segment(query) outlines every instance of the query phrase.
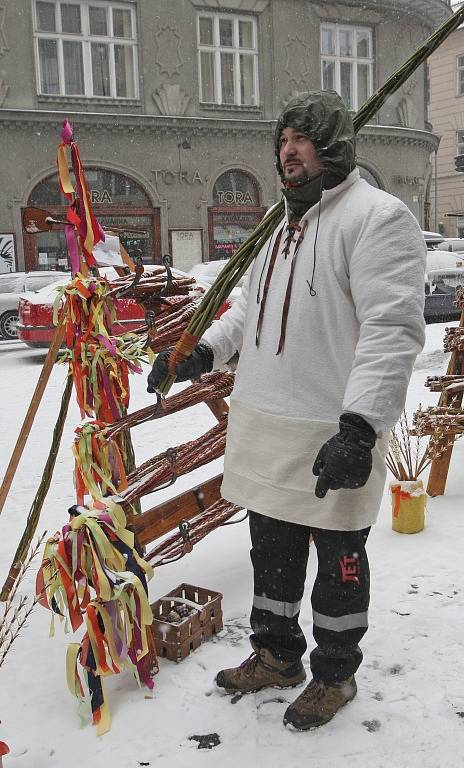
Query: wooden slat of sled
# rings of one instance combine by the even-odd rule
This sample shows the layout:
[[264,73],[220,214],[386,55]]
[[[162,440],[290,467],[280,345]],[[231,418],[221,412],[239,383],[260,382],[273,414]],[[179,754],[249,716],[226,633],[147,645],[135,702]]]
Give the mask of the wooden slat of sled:
[[136,516],[131,516],[129,521],[141,546],[145,546],[161,536],[175,529],[182,520],[188,520],[195,516],[201,511],[211,505],[220,498],[220,488],[222,481],[222,473],[201,484],[187,491]]

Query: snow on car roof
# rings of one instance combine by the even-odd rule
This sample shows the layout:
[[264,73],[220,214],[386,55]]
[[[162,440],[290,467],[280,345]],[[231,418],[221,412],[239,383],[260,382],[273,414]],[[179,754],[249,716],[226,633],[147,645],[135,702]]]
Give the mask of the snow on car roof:
[[448,251],[436,250],[431,250],[427,252],[426,269],[427,272],[434,270],[447,269],[454,269],[464,267],[464,262],[462,258],[460,258],[459,254]]

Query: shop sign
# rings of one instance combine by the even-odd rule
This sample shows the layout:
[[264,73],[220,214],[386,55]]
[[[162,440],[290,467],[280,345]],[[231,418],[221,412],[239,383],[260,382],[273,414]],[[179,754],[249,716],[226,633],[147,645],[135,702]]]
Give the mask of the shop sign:
[[423,185],[424,181],[423,177],[404,175],[397,174],[392,177],[393,183],[402,185],[419,186]]
[[170,230],[171,239],[173,266],[182,270],[187,271],[193,266],[202,261],[202,235],[200,230]]
[[209,179],[206,176],[204,179],[201,177],[199,169],[196,169],[190,174],[186,171],[181,170],[177,171],[169,169],[154,169],[152,172],[155,178],[155,184],[160,180],[165,184],[169,186],[176,183],[181,183],[192,185],[196,183],[202,184]]
[[255,202],[249,191],[244,191],[220,190],[216,190],[216,194],[218,199],[219,205],[242,205],[251,206],[255,205]]
[[113,200],[110,192],[106,189],[100,190],[94,189],[90,189],[89,192],[90,201],[92,204],[96,203],[104,204],[102,203],[112,204]]

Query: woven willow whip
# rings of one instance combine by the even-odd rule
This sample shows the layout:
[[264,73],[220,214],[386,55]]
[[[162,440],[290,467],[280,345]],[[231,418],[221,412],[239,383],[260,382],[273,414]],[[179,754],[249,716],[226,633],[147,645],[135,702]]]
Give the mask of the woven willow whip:
[[[169,361],[170,374],[164,379],[159,388],[160,394],[167,394],[175,380],[174,372],[177,364],[190,355],[202,335],[211,324],[219,308],[243,275],[282,219],[284,212],[284,204],[282,200],[271,209],[247,239],[230,258],[217,279],[206,294],[191,320],[186,330],[174,348]],[[353,118],[355,134],[376,114],[385,102],[439,46],[464,20],[464,6],[446,20],[388,79],[364,104]]]

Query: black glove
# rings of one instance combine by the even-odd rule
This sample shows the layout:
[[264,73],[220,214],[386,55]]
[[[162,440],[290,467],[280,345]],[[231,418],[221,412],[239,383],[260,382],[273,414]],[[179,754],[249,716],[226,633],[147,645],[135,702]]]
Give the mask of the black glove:
[[[204,343],[199,343],[195,348],[190,356],[176,365],[176,381],[181,382],[193,379],[197,379],[204,373],[211,372],[213,365],[214,354],[211,347]],[[147,391],[152,394],[157,391],[159,386],[168,374],[168,361],[172,348],[169,348],[159,353],[156,358],[147,379],[148,384]]]
[[313,474],[318,477],[314,494],[319,498],[324,498],[328,490],[360,488],[366,484],[372,469],[372,456],[371,452],[376,442],[376,434],[373,428],[359,415],[349,413],[341,415],[339,425],[340,431],[323,445],[319,451],[313,466]]

